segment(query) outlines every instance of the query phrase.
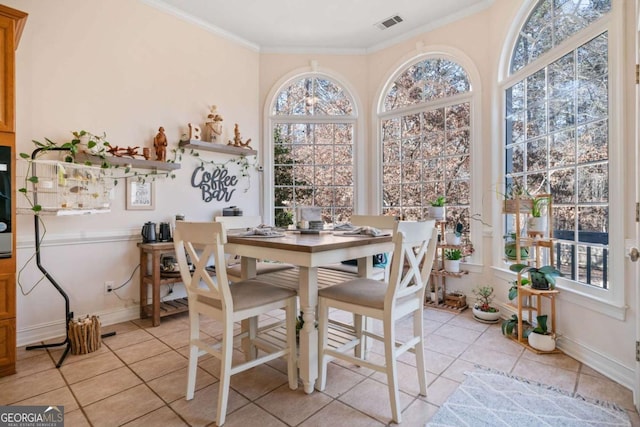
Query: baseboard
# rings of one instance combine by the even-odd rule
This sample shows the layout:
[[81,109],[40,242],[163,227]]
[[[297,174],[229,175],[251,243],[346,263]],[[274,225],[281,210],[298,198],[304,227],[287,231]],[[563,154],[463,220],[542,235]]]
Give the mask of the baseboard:
[[[47,340],[63,337],[66,331],[64,320],[59,321],[44,323],[26,328],[17,330],[17,346],[20,347],[27,345],[34,344]],[[103,326],[134,320],[140,318],[140,309],[137,305],[131,307],[118,309],[113,311],[97,313]]]

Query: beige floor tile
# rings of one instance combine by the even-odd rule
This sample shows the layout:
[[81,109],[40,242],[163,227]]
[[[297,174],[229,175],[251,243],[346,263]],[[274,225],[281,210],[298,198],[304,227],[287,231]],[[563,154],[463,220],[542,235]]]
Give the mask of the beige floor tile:
[[180,354],[174,351],[169,351],[140,361],[129,365],[130,368],[145,381],[149,381],[162,376],[168,373],[187,367],[188,362],[187,359]]
[[524,358],[521,358],[517,363],[511,374],[523,377],[533,381],[557,387],[570,393],[574,392],[577,378],[577,372],[564,369]]
[[[74,355],[69,351],[63,362],[63,365],[71,364],[85,360],[89,358],[98,356],[106,354],[111,352],[108,346],[106,346],[103,341],[100,347],[96,350],[90,353]],[[51,348],[48,350],[55,365],[59,362],[66,347],[67,346],[61,347]]]
[[160,337],[177,332],[184,332],[189,330],[189,324],[186,318],[181,317],[183,316],[173,316],[162,318],[160,325],[159,326],[148,328],[145,330],[156,337]]
[[121,360],[118,359],[113,353],[109,352],[102,355],[85,359],[72,364],[61,366],[60,371],[70,385],[83,380],[124,366]]
[[462,342],[448,337],[434,334],[432,334],[425,337],[425,347],[430,350],[456,358],[468,348],[470,344],[466,342]]
[[433,333],[443,326],[446,323],[439,322],[432,320],[425,320],[423,321],[424,333],[425,335]]
[[443,325],[434,332],[433,335],[443,336],[451,339],[465,343],[470,344],[477,340],[479,336],[483,333],[476,330],[470,329],[463,327],[450,324],[452,323],[448,323]]
[[[175,401],[170,404],[171,408],[176,412],[192,426],[202,426],[209,425],[214,422],[216,418],[218,397],[218,387],[216,383],[196,392],[194,398],[188,401],[183,398]],[[229,414],[250,402],[231,388],[229,394],[227,412],[228,416]]]
[[165,406],[158,409],[132,421],[124,425],[128,427],[148,427],[152,426],[175,427],[188,426],[177,414],[168,407]]
[[245,427],[249,426],[272,427],[286,427],[287,425],[273,416],[273,415],[254,404],[251,403],[226,416],[226,421],[224,425],[226,427]]
[[[188,379],[187,368],[184,368],[157,378],[147,383],[164,401],[169,403],[186,396],[187,380]],[[196,384],[195,388],[196,392],[201,389],[217,382],[217,379],[202,369],[198,368],[196,378]]]
[[447,399],[457,388],[461,384],[457,382],[443,377],[439,377],[428,388],[426,400],[427,402],[437,406],[441,406]]
[[446,378],[453,380],[457,382],[463,382],[466,378],[465,372],[476,371],[475,364],[461,359],[456,359],[441,375]]
[[316,427],[337,426],[360,427],[381,427],[386,425],[365,414],[338,401],[334,401],[302,423],[299,427]]
[[433,309],[424,310],[423,314],[423,318],[426,324],[426,320],[431,320],[443,323],[446,323],[452,319],[457,315],[448,311]]
[[81,410],[75,410],[71,412],[67,412],[65,406],[65,425],[71,427],[89,427],[91,426],[85,416]]
[[266,365],[261,365],[237,374],[231,377],[231,387],[250,400],[256,399],[274,390],[283,384],[288,383],[288,379],[286,375]]
[[[220,363],[219,359],[209,355],[204,356],[199,358],[198,366],[206,371],[216,378],[219,378],[220,370]],[[232,356],[232,365],[234,366],[245,361],[245,354],[238,350],[234,349]]]
[[525,353],[525,347],[518,343],[504,336],[501,331],[499,332],[495,329],[491,329],[484,332],[474,344],[476,346],[507,354],[518,357]]
[[14,404],[19,401],[45,393],[65,386],[65,383],[58,369],[53,368],[28,377],[19,377],[13,375],[2,378],[0,382],[0,405],[5,405]]
[[109,337],[109,340],[114,337],[125,333],[134,331],[140,328],[135,322],[127,321],[128,322],[123,322],[115,324],[104,326],[101,327],[101,332],[104,334],[112,332],[116,332],[116,335],[112,337]]
[[116,425],[120,425],[140,417],[157,409],[163,406],[162,400],[155,395],[146,385],[141,384],[117,394],[87,406],[84,408],[87,416],[92,425],[96,427],[105,426],[110,427]]
[[627,413],[631,422],[632,427],[640,427],[640,417],[636,410],[627,410]]
[[424,426],[429,419],[438,411],[438,406],[431,404],[420,399],[417,399],[407,407],[402,413],[402,426]]
[[[338,398],[338,400],[385,423],[390,422],[392,414],[387,386],[372,379],[368,378]],[[411,396],[401,391],[400,393],[400,411],[404,410],[413,400]]]
[[289,425],[297,425],[331,402],[332,398],[323,393],[316,392],[306,395],[301,386],[296,390],[291,390],[287,383],[254,402],[264,409]]
[[129,346],[153,339],[155,337],[143,329],[135,329],[128,332],[124,332],[104,340],[103,343],[111,349],[115,351],[116,350],[129,347]]
[[142,381],[127,367],[122,367],[84,380],[71,385],[71,389],[81,405],[85,406],[121,392],[140,384]]
[[584,364],[583,363],[580,370],[580,374],[584,374],[592,376],[599,378],[608,379],[606,376],[598,372],[592,368]]
[[633,399],[633,394],[630,390],[611,380],[604,378],[598,378],[588,375],[580,375],[578,379],[577,393],[587,398],[605,400],[616,404],[628,410],[634,410]]
[[[399,362],[397,364],[397,378],[399,390],[400,390],[414,397],[419,395],[420,391],[418,376],[418,371],[416,367]],[[377,372],[370,377],[384,384],[387,384],[387,373]]]
[[38,350],[33,357],[25,358],[16,361],[16,372],[15,376],[18,377],[30,376],[44,370],[55,368],[55,362],[46,351],[43,352]]
[[[465,328],[480,332],[484,332],[493,326],[488,325],[477,321],[473,319],[473,317],[469,315],[469,316],[463,314],[456,316],[447,322],[448,325],[456,326]],[[463,313],[471,313],[470,308]]]
[[497,369],[504,372],[510,372],[518,359],[518,356],[502,353],[493,348],[488,348],[483,346],[479,343],[473,343],[466,351],[460,355],[460,359],[486,367]]
[[453,357],[440,353],[426,349],[425,352],[425,360],[426,370],[439,376],[444,370],[448,368],[455,359]]
[[42,351],[38,350],[31,350],[27,351],[25,346],[21,346],[23,347],[17,347],[16,352],[16,359],[17,361],[37,356],[43,353]]
[[[158,338],[161,341],[173,349],[177,349],[182,348],[189,345],[190,339],[190,335],[188,331],[181,330],[164,335]],[[201,339],[206,339],[210,337],[209,335],[201,331]]]
[[576,360],[571,357],[561,353],[559,354],[538,354],[531,351],[524,351],[522,357],[524,359],[532,360],[540,363],[554,366],[560,368],[573,371],[578,372],[581,364]]
[[324,393],[332,397],[338,397],[352,388],[357,384],[365,379],[366,377],[360,374],[335,363],[329,363],[327,366],[327,378]]
[[59,406],[64,406],[65,413],[73,411],[79,408],[78,403],[71,392],[68,387],[62,387],[15,403],[15,405],[22,406],[34,405]]
[[146,341],[116,350],[115,352],[125,363],[130,364],[147,358],[159,354],[171,351],[170,347],[156,339],[151,339],[153,340]]

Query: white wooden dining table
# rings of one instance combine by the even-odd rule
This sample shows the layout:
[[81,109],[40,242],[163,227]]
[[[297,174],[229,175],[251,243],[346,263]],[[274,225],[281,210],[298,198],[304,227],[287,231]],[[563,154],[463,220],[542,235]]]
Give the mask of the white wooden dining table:
[[243,279],[256,277],[256,259],[265,259],[293,264],[299,267],[298,292],[304,325],[300,332],[298,365],[300,377],[304,386],[304,390],[308,394],[313,392],[318,374],[318,334],[315,326],[318,295],[318,267],[352,259],[358,259],[358,275],[362,277],[371,277],[373,273],[372,255],[393,251],[391,230],[383,230],[385,235],[376,237],[364,235],[349,236],[338,233],[302,234],[295,232],[287,232],[281,237],[240,236],[229,233],[227,237],[228,242],[225,246],[225,253],[241,256],[242,275]]

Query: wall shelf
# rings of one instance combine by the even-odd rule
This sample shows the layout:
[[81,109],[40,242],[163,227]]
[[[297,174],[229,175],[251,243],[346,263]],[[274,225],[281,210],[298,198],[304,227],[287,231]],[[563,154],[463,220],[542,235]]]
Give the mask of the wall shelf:
[[139,159],[127,157],[108,156],[102,157],[85,153],[77,153],[75,156],[76,163],[84,163],[88,162],[92,164],[102,165],[105,161],[106,162],[113,166],[125,166],[138,169],[145,169],[169,171],[180,169],[181,165],[178,163]]
[[227,154],[247,156],[256,155],[258,151],[251,149],[216,143],[205,142],[197,140],[191,140],[187,141],[183,141],[179,142],[179,146],[183,148],[189,148],[207,151],[218,152]]

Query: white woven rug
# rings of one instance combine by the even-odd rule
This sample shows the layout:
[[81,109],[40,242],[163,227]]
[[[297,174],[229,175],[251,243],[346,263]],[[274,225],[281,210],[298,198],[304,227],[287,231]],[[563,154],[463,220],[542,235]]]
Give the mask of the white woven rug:
[[623,409],[612,403],[591,400],[559,390],[556,388],[535,383],[497,371],[474,371],[466,373],[467,378],[439,409],[426,426],[433,427],[456,426],[488,427],[511,426],[517,427],[566,426],[578,427],[593,426],[631,426],[627,413]]

